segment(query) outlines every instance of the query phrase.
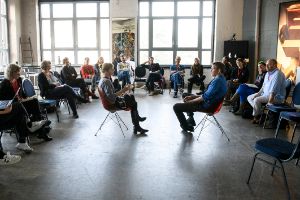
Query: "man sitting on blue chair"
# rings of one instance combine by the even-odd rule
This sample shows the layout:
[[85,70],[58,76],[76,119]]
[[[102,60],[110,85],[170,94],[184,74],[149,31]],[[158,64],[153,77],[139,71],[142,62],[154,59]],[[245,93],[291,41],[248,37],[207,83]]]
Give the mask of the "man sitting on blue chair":
[[[223,74],[225,70],[225,65],[220,62],[213,62],[211,69],[211,74],[213,78],[207,87],[207,89],[203,95],[192,95],[184,97],[184,103],[178,103],[173,106],[173,109],[180,123],[181,128],[185,131],[194,131],[194,127],[196,124],[193,117],[193,112],[200,112],[213,113],[223,100],[224,97],[227,91],[226,80]],[[189,117],[187,120],[182,112],[186,112]]]
[[172,85],[171,86],[173,85],[174,93],[173,98],[177,98],[178,89],[178,85],[182,85],[185,71],[184,68],[184,66],[180,64],[181,58],[182,57],[176,56],[175,60],[175,64],[170,67],[170,80]]
[[123,89],[125,85],[130,84],[131,84],[130,77],[130,64],[127,62],[126,62],[124,54],[121,54],[120,57],[121,61],[122,62],[118,63],[117,68],[117,74],[119,81],[122,81],[122,87]]

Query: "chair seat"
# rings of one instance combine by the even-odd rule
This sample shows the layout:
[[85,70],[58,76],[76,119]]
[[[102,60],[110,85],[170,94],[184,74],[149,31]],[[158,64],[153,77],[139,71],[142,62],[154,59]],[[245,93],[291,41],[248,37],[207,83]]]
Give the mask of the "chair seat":
[[281,112],[280,114],[280,118],[281,117],[284,119],[296,122],[300,122],[300,112]]
[[[267,139],[262,139],[257,141],[255,145],[255,149],[266,154],[274,157],[281,160],[284,160],[289,158],[293,152],[295,146],[294,144],[287,141],[275,138],[265,138]],[[294,158],[295,158],[299,157],[300,153],[300,152],[299,148],[298,150],[295,154]]]
[[43,100],[39,100],[39,104],[42,106],[56,106],[56,100],[46,99],[41,99]]
[[289,111],[292,112],[296,111],[296,109],[284,104],[280,104],[276,105],[268,105],[267,107],[270,111],[275,112]]
[[136,78],[135,77],[134,82],[146,82],[147,78]]

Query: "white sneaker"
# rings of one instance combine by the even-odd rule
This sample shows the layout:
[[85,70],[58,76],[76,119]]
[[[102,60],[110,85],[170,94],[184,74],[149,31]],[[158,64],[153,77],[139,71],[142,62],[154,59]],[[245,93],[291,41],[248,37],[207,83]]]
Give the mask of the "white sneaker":
[[28,130],[31,132],[34,132],[41,128],[47,121],[48,120],[40,120],[42,121],[32,122],[32,126],[29,128],[28,126]]
[[18,143],[16,146],[17,149],[27,152],[32,152],[33,151],[33,147],[32,149],[27,143]]
[[14,164],[20,161],[21,160],[21,156],[17,155],[11,155],[10,152],[7,152],[6,156],[5,154],[3,158],[4,159],[0,159],[0,165],[9,165]]

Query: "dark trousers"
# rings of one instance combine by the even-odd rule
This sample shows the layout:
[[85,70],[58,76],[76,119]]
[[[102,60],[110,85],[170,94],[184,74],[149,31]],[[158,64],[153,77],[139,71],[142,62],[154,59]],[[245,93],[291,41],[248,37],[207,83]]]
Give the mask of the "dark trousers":
[[77,79],[67,81],[67,84],[72,87],[79,87],[83,92],[86,98],[87,97],[89,97],[87,96],[91,94],[91,93],[88,89],[87,85],[84,80],[85,79],[79,78],[75,78]]
[[77,110],[75,100],[77,97],[77,95],[76,95],[71,87],[67,85],[62,85],[64,86],[57,87],[52,90],[49,93],[46,97],[48,99],[53,99],[58,100],[63,99],[67,99],[71,109],[74,115],[77,114]]
[[204,82],[203,82],[206,77],[207,76],[203,76],[205,75],[198,77],[200,76],[195,75],[197,76],[192,76],[192,77],[188,79],[188,93],[192,93],[192,88],[194,83],[195,84],[199,86],[200,86],[200,90],[203,91],[205,89],[204,84]]
[[192,113],[197,112],[204,112],[207,110],[205,109],[204,109],[201,103],[191,103],[188,102],[184,103],[178,103],[173,106],[173,109],[179,121],[182,126],[186,126],[188,125],[185,117],[184,112],[186,112],[189,117],[193,117],[194,114]]
[[19,143],[25,143],[26,138],[28,135],[29,131],[27,128],[27,113],[25,109],[21,103],[13,103],[12,106],[12,110],[10,113],[6,114],[0,115],[0,125],[1,129],[5,130],[6,129],[15,128],[16,130],[17,138]]
[[154,82],[157,82],[161,80],[161,75],[158,73],[150,73],[146,81],[146,85],[149,91],[154,91]]
[[122,102],[117,100],[115,104],[118,109],[125,110],[130,110],[131,112],[131,116],[132,122],[134,126],[139,126],[139,116],[137,108],[137,103],[135,99],[134,95],[131,95],[127,94],[123,96],[123,100],[125,101],[126,107],[125,107],[119,102]]
[[43,119],[41,118],[43,118],[41,113],[39,104],[38,99],[34,98],[26,101],[23,101],[22,103],[26,110],[28,114],[30,119],[32,122],[35,121],[39,121]]

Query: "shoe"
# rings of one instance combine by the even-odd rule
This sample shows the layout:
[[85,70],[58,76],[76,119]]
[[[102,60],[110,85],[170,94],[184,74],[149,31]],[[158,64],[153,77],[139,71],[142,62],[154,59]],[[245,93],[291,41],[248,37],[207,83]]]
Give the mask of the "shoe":
[[77,98],[79,102],[84,103],[90,103],[90,101],[86,99],[79,97]]
[[92,99],[99,99],[99,97],[95,95],[92,95]]
[[33,151],[33,147],[32,149],[27,143],[18,143],[16,146],[16,148],[23,151],[28,152],[28,153]]
[[145,85],[144,85],[140,88],[146,90],[147,90],[147,86]]
[[146,120],[146,117],[140,117],[139,115],[138,119],[141,123],[142,122]]
[[14,164],[20,161],[21,160],[21,156],[17,155],[11,155],[10,152],[7,152],[6,155],[4,155],[3,159],[0,159],[0,165],[9,165]]
[[194,118],[190,117],[187,119],[187,121],[188,125],[192,126],[196,126],[196,124]]
[[75,119],[79,118],[78,114],[73,114],[73,118]]
[[175,92],[173,96],[173,98],[177,98],[177,92]]
[[28,129],[30,132],[34,132],[41,128],[47,123],[49,123],[49,120],[40,120],[42,121],[31,122],[32,126],[31,124],[31,127],[28,127]]
[[252,124],[259,124],[259,122],[260,120],[255,118],[252,120]]
[[235,115],[242,115],[242,110],[240,109],[237,111],[232,113]]
[[45,133],[41,133],[43,134],[39,134],[36,136],[40,139],[43,139],[45,141],[50,141],[54,139],[47,134]]
[[154,91],[151,91],[149,94],[149,96],[154,96],[155,95]]
[[44,124],[45,128],[47,126],[48,128],[51,123],[51,121],[50,120],[46,120],[45,125]]
[[140,132],[140,134],[143,134],[149,131],[150,130],[144,129],[139,126],[138,127],[134,126],[134,132],[133,130],[134,134],[137,134],[137,132]]
[[203,93],[204,92],[200,92],[196,93],[196,95],[202,95]]
[[194,127],[189,125],[186,126],[180,125],[183,130],[187,132],[188,131],[193,132],[194,131]]

